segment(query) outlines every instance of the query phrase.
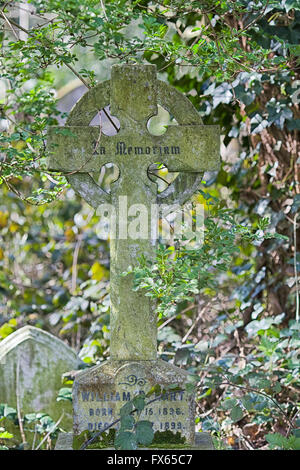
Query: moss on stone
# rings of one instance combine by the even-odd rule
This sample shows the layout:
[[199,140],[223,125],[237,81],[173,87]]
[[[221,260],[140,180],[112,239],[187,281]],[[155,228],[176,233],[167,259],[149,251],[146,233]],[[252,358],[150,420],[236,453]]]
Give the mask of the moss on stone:
[[[116,430],[111,428],[108,432],[103,433],[93,442],[87,447],[88,450],[97,449],[103,449],[113,447],[115,438]],[[73,450],[79,450],[84,443],[94,435],[88,431],[83,431],[79,436],[74,436],[73,441]]]
[[153,441],[152,442],[151,446],[155,446],[167,444],[185,444],[187,439],[178,432],[176,434],[170,431],[171,430],[167,430],[162,432],[159,431],[155,432]]
[[[190,444],[186,444],[186,439],[178,432],[175,434],[168,430],[167,431],[161,432],[157,431],[154,435],[154,438],[151,445],[146,448],[174,449],[182,449],[191,448]],[[87,450],[94,450],[99,449],[114,448],[114,445],[116,430],[111,428],[108,432],[104,433],[100,436],[92,443],[87,447]],[[78,450],[84,442],[92,437],[92,433],[86,431],[77,436],[74,437],[73,446],[74,450]],[[139,446],[139,448],[145,448],[144,444]]]

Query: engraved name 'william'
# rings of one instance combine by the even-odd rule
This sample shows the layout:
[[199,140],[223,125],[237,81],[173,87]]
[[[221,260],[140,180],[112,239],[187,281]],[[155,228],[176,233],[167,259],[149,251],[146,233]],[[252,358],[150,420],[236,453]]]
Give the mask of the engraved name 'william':
[[[112,393],[114,392],[99,394],[98,392],[94,392],[82,391],[81,394],[82,401],[86,402],[97,401],[110,401],[114,402],[119,401],[128,401],[135,397],[129,392],[124,392],[118,393],[120,392]],[[176,391],[172,392],[168,392],[159,397],[158,400],[167,401],[184,401],[185,397],[184,391]],[[142,391],[139,393],[144,394]]]
[[[144,155],[142,154],[149,155],[155,155],[159,156],[168,155],[176,155],[180,154],[180,146],[127,146],[125,142],[119,142],[116,144],[115,155]],[[105,146],[99,146],[95,140],[93,143],[94,150],[93,155],[102,155],[106,154],[106,150]]]

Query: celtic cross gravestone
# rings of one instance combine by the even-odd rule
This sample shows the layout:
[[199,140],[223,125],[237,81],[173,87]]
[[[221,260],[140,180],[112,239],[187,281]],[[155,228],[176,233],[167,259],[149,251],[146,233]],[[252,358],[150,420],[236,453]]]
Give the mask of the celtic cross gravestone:
[[[115,210],[116,236],[111,239],[110,291],[111,303],[111,325],[110,360],[104,364],[78,374],[73,385],[74,431],[76,435],[85,430],[96,431],[115,420],[122,405],[137,393],[146,392],[155,385],[178,385],[182,391],[167,394],[160,400],[144,410],[145,417],[153,421],[154,431],[163,432],[168,430],[181,433],[188,443],[194,443],[194,398],[183,390],[189,375],[177,367],[157,359],[156,320],[155,312],[150,300],[141,293],[132,290],[132,278],[121,274],[135,264],[138,256],[142,254],[151,259],[155,254],[156,233],[151,216],[151,204],[185,203],[197,188],[204,172],[219,169],[219,132],[217,126],[203,126],[198,114],[188,99],[172,87],[156,79],[156,67],[152,65],[113,65],[111,80],[103,83],[88,91],[74,107],[64,128],[54,126],[49,129],[47,146],[50,152],[49,169],[66,172],[69,181],[75,190],[93,207],[111,204]],[[174,184],[158,195],[156,183],[148,178],[149,167],[156,162],[164,163],[169,171],[180,172]],[[115,136],[107,136],[101,133],[101,128],[89,125],[96,114],[110,103],[111,114],[119,117],[120,131]],[[158,103],[175,117],[179,126],[169,126],[164,134],[159,136],[153,135],[148,131],[147,124],[150,118],[157,113]],[[111,194],[105,193],[91,176],[108,163],[115,163],[119,169],[119,178],[111,186]],[[145,211],[146,215],[144,219],[147,235],[139,238],[130,235],[127,224],[128,217],[136,215],[140,211]]]

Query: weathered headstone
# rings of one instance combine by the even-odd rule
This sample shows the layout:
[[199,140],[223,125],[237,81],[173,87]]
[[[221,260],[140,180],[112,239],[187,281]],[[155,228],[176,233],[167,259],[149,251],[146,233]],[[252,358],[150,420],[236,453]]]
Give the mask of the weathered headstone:
[[[17,394],[22,418],[25,414],[42,412],[47,413],[54,421],[58,420],[64,410],[64,418],[59,425],[67,430],[72,429],[72,405],[66,401],[57,402],[58,391],[62,388],[62,374],[79,367],[80,361],[74,351],[58,338],[38,328],[29,325],[19,329],[0,342],[0,403],[6,403],[11,407],[17,409]],[[30,436],[26,434],[26,438],[30,441]]]
[[[136,263],[137,257],[142,254],[150,259],[155,255],[156,234],[151,217],[151,205],[160,204],[185,203],[196,190],[205,170],[213,171],[219,169],[219,131],[217,126],[204,126],[197,112],[188,99],[172,87],[156,79],[156,67],[152,65],[113,65],[111,80],[103,83],[88,91],[75,106],[71,112],[64,128],[51,127],[48,134],[48,148],[50,152],[49,168],[67,173],[72,187],[95,209],[105,203],[114,206],[117,229],[116,237],[111,239],[110,293],[111,297],[111,328],[110,361],[78,374],[73,385],[74,433],[78,435],[84,430],[97,431],[118,418],[121,406],[138,393],[147,392],[155,385],[179,387],[180,391],[171,391],[145,409],[143,415],[152,422],[155,432],[179,432],[189,445],[195,445],[194,418],[194,397],[184,389],[188,379],[188,373],[157,358],[156,316],[153,305],[143,293],[132,291],[132,277],[120,275]],[[163,192],[157,195],[157,185],[149,179],[147,172],[150,165],[157,162],[164,163],[170,171],[182,172],[173,184]],[[88,126],[94,116],[109,103],[111,111],[120,121],[120,131],[113,136],[102,135],[98,127]],[[156,115],[158,103],[174,116],[179,125],[169,127],[164,135],[155,136],[148,132],[147,123],[151,116]],[[127,207],[146,211],[147,236],[139,239],[131,237],[127,229]],[[101,166],[111,162],[117,165],[120,171],[119,179],[111,185],[111,193],[107,194],[96,184],[91,175],[100,170]]]

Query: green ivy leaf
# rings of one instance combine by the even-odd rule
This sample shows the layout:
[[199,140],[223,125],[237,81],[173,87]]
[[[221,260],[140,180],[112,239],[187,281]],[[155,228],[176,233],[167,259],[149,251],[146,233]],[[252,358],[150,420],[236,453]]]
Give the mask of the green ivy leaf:
[[194,393],[196,390],[197,389],[196,384],[192,383],[186,383],[185,388],[187,393]]
[[17,416],[17,410],[11,407],[6,404],[4,406],[3,412],[3,416],[11,419],[15,419]]
[[295,438],[300,438],[300,428],[297,428],[292,430],[293,436],[297,437]]
[[138,443],[145,445],[150,445],[154,437],[154,432],[152,428],[152,423],[148,421],[139,421],[136,425],[136,436]]
[[145,397],[143,395],[139,395],[132,400],[134,406],[138,411],[142,411],[144,409],[145,405]]
[[56,400],[59,401],[71,401],[72,403],[72,389],[70,388],[64,387],[59,390],[58,396]]
[[300,1],[298,0],[286,0],[284,6],[287,12],[294,8],[298,10],[300,10]]
[[275,433],[273,434],[267,434],[265,437],[265,438],[270,445],[271,450],[272,449],[277,447],[283,449],[285,448],[287,441],[287,439],[279,433]]
[[12,434],[7,431],[3,431],[5,432],[0,432],[0,439],[9,439],[13,438],[13,434]]
[[129,415],[125,415],[121,417],[121,426],[122,430],[126,430],[124,429],[131,430],[133,428],[135,421],[133,417],[134,416]]
[[233,421],[233,422],[237,422],[241,420],[243,416],[243,411],[241,407],[237,405],[233,407],[231,411],[230,416]]
[[253,409],[253,404],[250,396],[248,395],[247,395],[243,397],[242,396],[241,401],[243,405],[246,409],[246,410],[250,411],[249,410]]
[[279,393],[282,389],[281,385],[277,382],[276,382],[272,388],[275,393]]
[[272,434],[268,434],[266,435],[266,439],[269,444],[271,449],[277,448],[287,450],[300,450],[300,438],[299,438],[294,435],[290,435],[288,438],[284,436],[279,433],[276,433]]
[[222,403],[222,407],[226,410],[229,410],[233,408],[237,403],[237,401],[234,397],[233,399],[227,398],[229,399],[225,399]]
[[137,447],[137,440],[135,434],[129,431],[119,431],[116,437],[114,442],[116,449],[123,450],[135,450]]
[[132,412],[133,408],[133,404],[131,401],[122,406],[122,408],[120,410],[120,416],[122,417],[126,415],[128,415]]

